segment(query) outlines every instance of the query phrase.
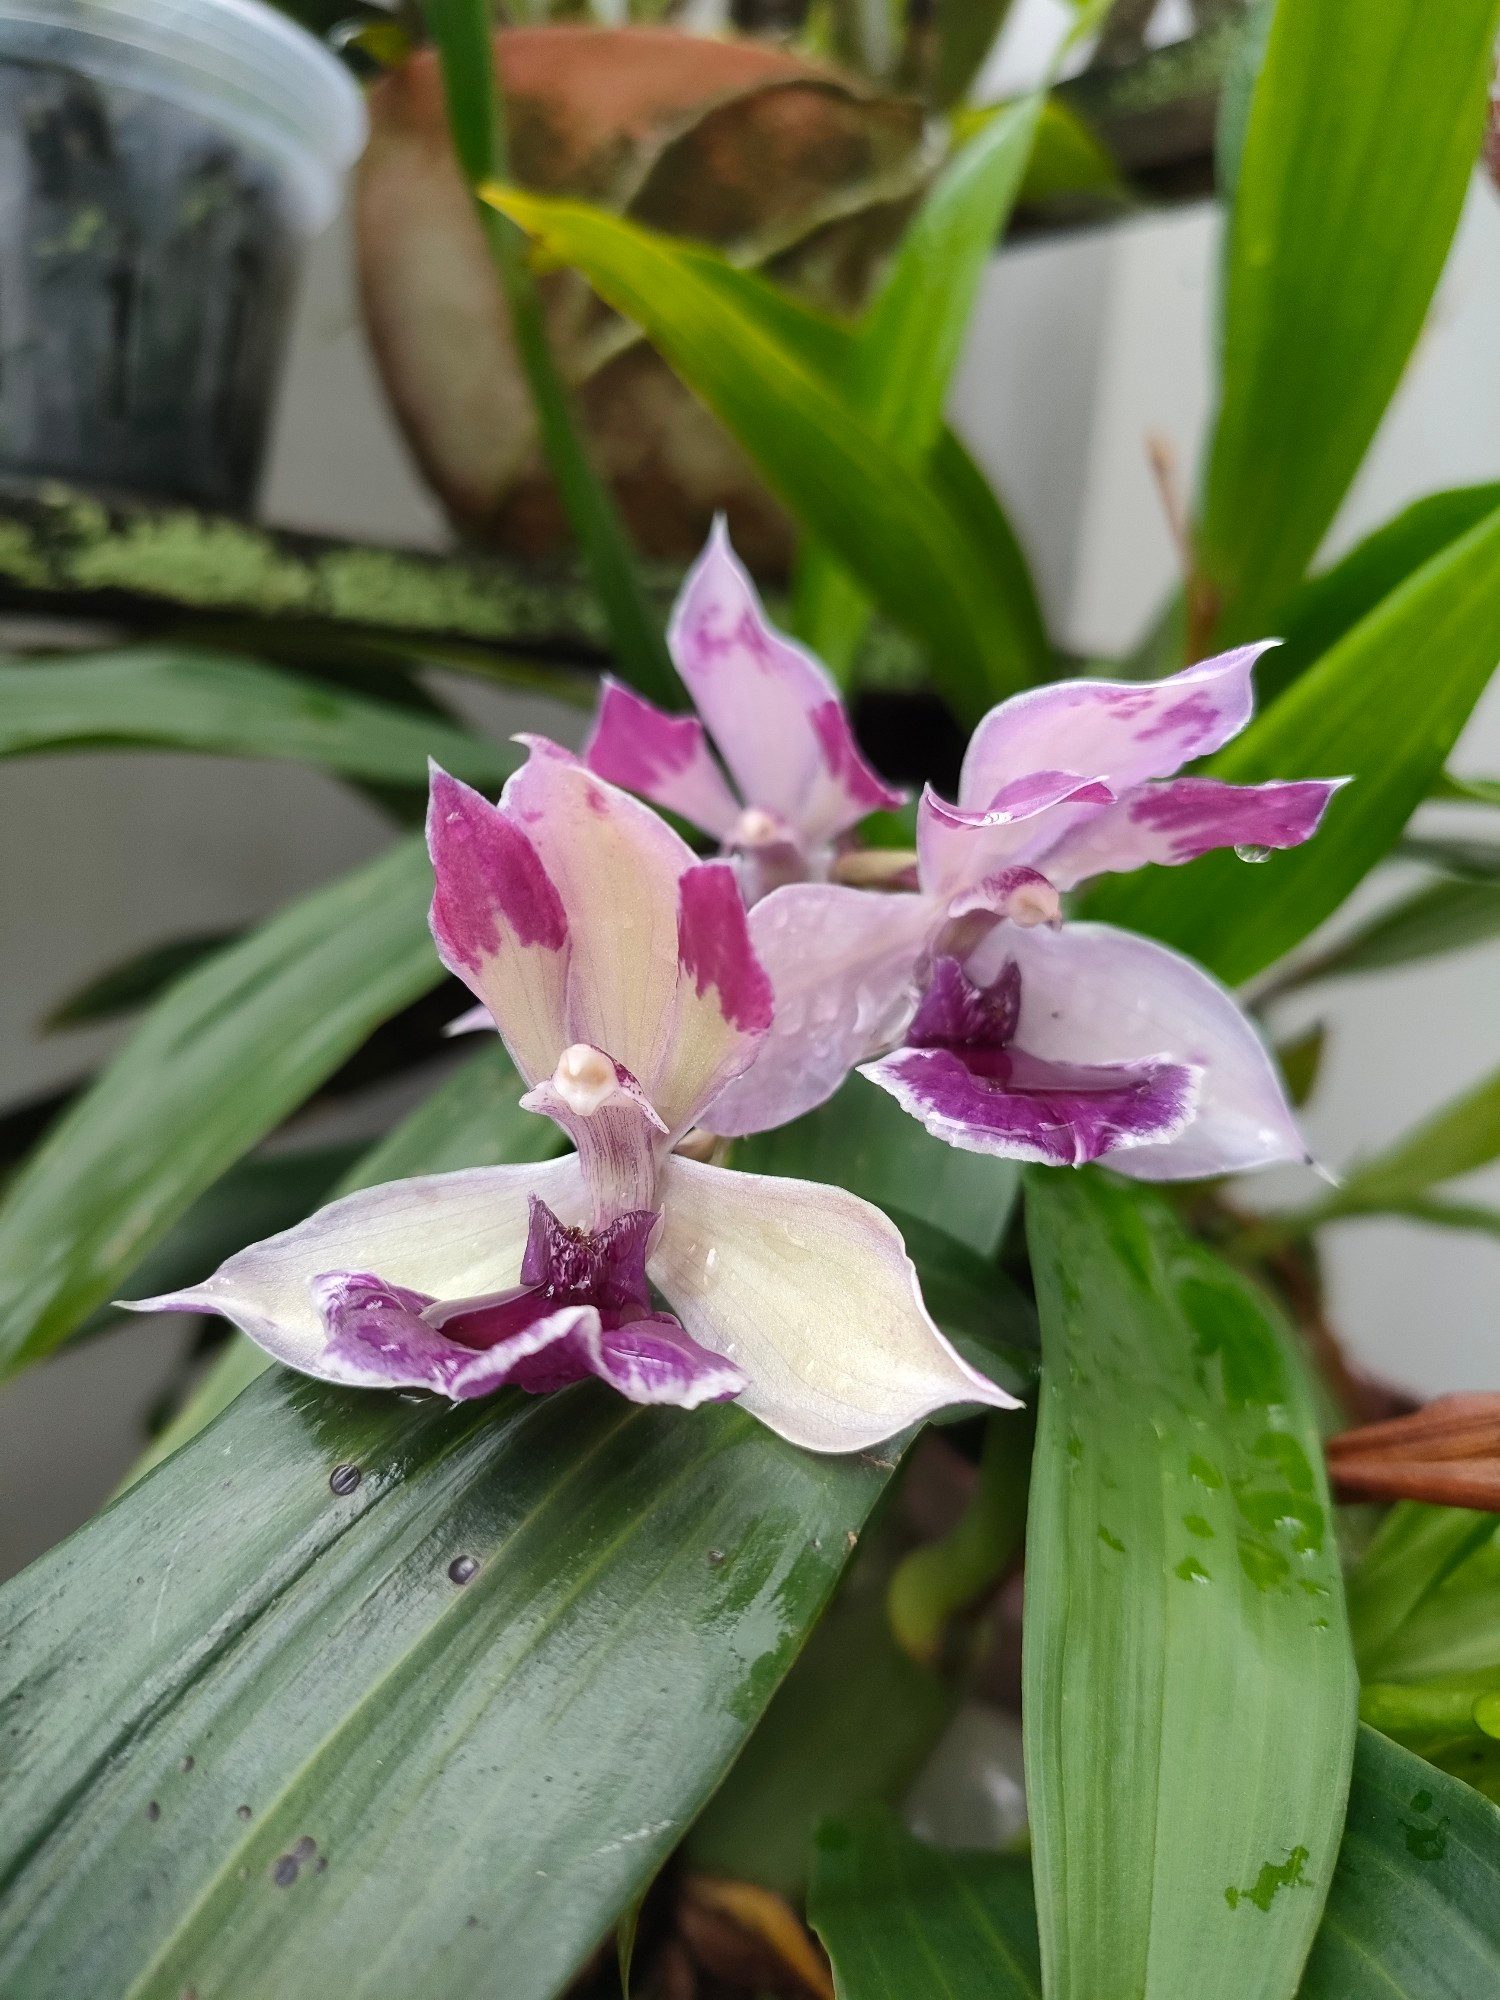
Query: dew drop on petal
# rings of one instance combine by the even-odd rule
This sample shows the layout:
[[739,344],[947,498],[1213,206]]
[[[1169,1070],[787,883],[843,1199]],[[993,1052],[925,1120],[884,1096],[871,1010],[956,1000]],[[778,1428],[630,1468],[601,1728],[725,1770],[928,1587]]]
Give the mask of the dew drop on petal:
[[1272,851],[1268,845],[1250,843],[1235,845],[1234,852],[1237,858],[1246,863],[1257,864],[1265,862]]

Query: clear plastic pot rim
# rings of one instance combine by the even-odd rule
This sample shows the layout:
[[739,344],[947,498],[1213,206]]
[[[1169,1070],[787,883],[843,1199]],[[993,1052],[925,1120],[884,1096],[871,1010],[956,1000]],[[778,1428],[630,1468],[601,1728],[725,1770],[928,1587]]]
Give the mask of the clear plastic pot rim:
[[331,52],[295,23],[258,0],[0,0],[0,59],[63,65],[91,77],[181,105],[229,131],[249,148],[273,159],[291,188],[300,223],[309,233],[323,227],[336,208],[344,175],[361,151],[369,128],[362,95],[352,76]]

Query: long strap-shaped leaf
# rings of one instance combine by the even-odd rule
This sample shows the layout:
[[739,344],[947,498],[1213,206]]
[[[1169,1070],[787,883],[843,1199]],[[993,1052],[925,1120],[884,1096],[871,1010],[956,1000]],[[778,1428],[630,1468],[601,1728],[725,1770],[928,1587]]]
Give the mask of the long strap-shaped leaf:
[[[949,162],[903,235],[882,288],[856,331],[852,366],[845,378],[845,391],[882,441],[920,466],[938,435],[948,385],[966,334],[984,267],[1023,182],[1046,97],[1035,93],[996,114]],[[850,661],[868,616],[868,597],[846,570],[814,542],[803,551],[796,580],[797,629],[815,651],[840,672]],[[1046,648],[1038,620],[1033,674],[1044,669]]]
[[8,1188],[0,1213],[0,1373],[47,1352],[105,1298],[199,1193],[279,1122],[384,1020],[443,976],[425,925],[432,873],[421,841],[404,840],[370,864],[289,906],[241,942],[211,959],[167,994],[95,1084],[58,1125]]
[[1479,143],[1497,13],[1496,0],[1279,0],[1250,111],[1228,246],[1222,404],[1209,462],[1200,554],[1210,581],[1227,599],[1232,630],[1249,637],[1296,583],[1318,546],[1374,432],[1418,335],[1460,212]]
[[1332,804],[1325,824],[1313,841],[1249,868],[1231,852],[1214,853],[1179,869],[1152,868],[1104,882],[1089,899],[1089,913],[1156,936],[1189,952],[1231,983],[1249,978],[1310,933],[1393,847],[1415,808],[1428,794],[1457,736],[1500,658],[1500,509],[1496,509],[1389,595],[1207,767],[1213,775],[1238,782],[1319,776],[1352,776],[1354,781]]
[[[1500,1812],[1479,1794],[1367,1728],[1359,1729],[1344,1839],[1325,1911],[1298,1993],[1299,2000],[1476,2000],[1500,1991]],[[833,1963],[839,2000],[1000,2000],[1040,1994],[1028,1867],[1003,1855],[949,1854],[913,1840],[888,1815],[872,1812],[826,1826],[818,1843],[810,1909]],[[1102,2000],[1126,2000],[1134,1990],[1124,1978],[1096,1989]],[[1254,1957],[1257,1937],[1251,1928],[1240,1950]],[[1268,1903],[1283,1891],[1273,1875],[1266,1889]]]
[[839,2000],[1009,2000],[1040,2000],[1042,1989],[1030,1867],[1026,1860],[985,1853],[953,1852],[915,1840],[888,1809],[873,1807],[823,1825],[815,1844],[808,1913],[831,1957]]
[[[257,2000],[326,1993],[362,2000],[404,1995],[548,2000],[675,1845],[767,1703],[829,1591],[890,1469],[867,1457],[822,1458],[790,1448],[732,1406],[687,1413],[637,1407],[595,1388],[464,1405],[332,1392],[278,1370],[252,1385],[217,1423],[0,1594],[0,1712],[17,1722],[0,1799],[0,1988],[10,2000],[154,2000],[188,1991]],[[360,1470],[352,1493],[329,1490],[339,1465]]]
[[609,304],[639,324],[664,357],[730,430],[789,509],[849,569],[876,602],[929,646],[937,685],[962,716],[974,721],[990,703],[1026,683],[1034,672],[1030,639],[1001,580],[974,557],[969,530],[931,481],[883,440],[796,346],[774,336],[770,314],[748,309],[743,298],[755,281],[740,273],[738,287],[710,273],[723,260],[581,203],[493,187],[486,197],[531,233],[547,256],[577,266]]
[[173,648],[145,647],[82,659],[0,667],[0,755],[136,745],[304,762],[364,780],[426,787],[429,755],[469,783],[492,787],[501,785],[520,760],[514,747],[492,743],[447,723],[231,656]]
[[1308,1388],[1290,1340],[1256,1290],[1183,1231],[1162,1202],[1101,1175],[1039,1170],[1028,1175],[1028,1222],[1043,1337],[1043,1376],[1027,1538],[1023,1719],[1042,1956],[1049,2000],[1282,2000],[1293,1991],[1333,1875],[1355,1731],[1356,1690],[1331,1513]]

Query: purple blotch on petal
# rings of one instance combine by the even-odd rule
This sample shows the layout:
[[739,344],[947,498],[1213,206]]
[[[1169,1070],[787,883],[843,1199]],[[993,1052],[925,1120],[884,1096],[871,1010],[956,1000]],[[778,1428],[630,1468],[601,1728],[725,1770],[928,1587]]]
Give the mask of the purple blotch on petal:
[[893,810],[905,802],[906,793],[886,785],[867,763],[859,749],[847,714],[840,700],[833,698],[811,709],[810,718],[830,774],[837,780],[853,803],[869,810]]
[[1127,808],[1132,822],[1169,835],[1174,859],[1186,861],[1216,848],[1238,845],[1286,848],[1303,843],[1316,832],[1339,781],[1286,781],[1243,787],[1209,778],[1188,776],[1148,786],[1130,797]]
[[432,931],[445,964],[475,972],[502,947],[501,919],[519,944],[559,951],[567,941],[567,922],[562,902],[529,837],[502,811],[440,769],[433,768],[426,832],[436,880],[431,913]]
[[685,870],[679,881],[679,963],[701,997],[710,986],[716,988],[725,1018],[743,1033],[760,1034],[770,1028],[774,1010],[772,986],[752,947],[745,909],[733,869],[722,863],[703,863]]

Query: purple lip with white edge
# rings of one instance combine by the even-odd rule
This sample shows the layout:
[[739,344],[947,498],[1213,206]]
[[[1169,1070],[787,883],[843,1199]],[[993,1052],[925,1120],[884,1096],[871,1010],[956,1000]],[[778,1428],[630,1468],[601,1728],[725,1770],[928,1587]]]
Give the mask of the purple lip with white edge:
[[[900,805],[906,794],[885,785],[861,755],[836,686],[819,661],[769,624],[749,575],[734,555],[722,519],[682,586],[670,621],[667,645],[695,705],[696,715],[670,716],[607,676],[584,760],[595,773],[681,816],[717,840],[735,863],[747,904],[791,881],[826,878],[840,838],[871,811]],[[736,798],[710,748],[710,737],[737,788]]]
[[866,1449],[955,1401],[1010,1407],[1014,1401],[961,1359],[930,1320],[898,1231],[878,1210],[837,1188],[728,1171],[673,1155],[673,1145],[753,1059],[771,1026],[772,998],[731,868],[700,861],[657,815],[542,739],[495,806],[439,770],[433,774],[428,833],[436,880],[431,923],[439,954],[492,1016],[528,1087],[522,1105],[559,1123],[577,1150],[561,1160],[424,1177],[361,1191],[231,1258],[204,1282],[135,1308],[222,1313],[277,1359],[312,1376],[348,1385],[429,1389],[462,1401],[509,1384],[539,1394],[594,1375],[633,1401],[684,1406],[731,1397],[790,1441],[824,1452]]

